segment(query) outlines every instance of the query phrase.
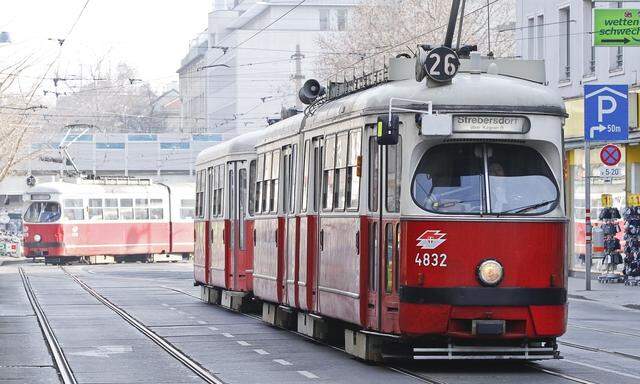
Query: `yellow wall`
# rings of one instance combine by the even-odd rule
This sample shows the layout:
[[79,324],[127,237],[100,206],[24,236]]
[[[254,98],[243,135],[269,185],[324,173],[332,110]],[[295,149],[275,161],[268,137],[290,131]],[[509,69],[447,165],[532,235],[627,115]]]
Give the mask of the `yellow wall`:
[[570,138],[583,137],[584,131],[584,102],[582,97],[577,99],[571,99],[565,101],[565,107],[567,112],[569,116],[565,121],[564,134],[565,138]]

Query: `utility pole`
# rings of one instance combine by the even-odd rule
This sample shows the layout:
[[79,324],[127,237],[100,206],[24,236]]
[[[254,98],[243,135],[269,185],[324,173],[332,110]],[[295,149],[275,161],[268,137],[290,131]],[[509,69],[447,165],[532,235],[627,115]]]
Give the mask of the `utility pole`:
[[[299,44],[296,44],[296,53],[290,57],[295,61],[295,74],[292,75],[291,78],[294,82],[294,95],[297,95],[302,86],[302,82],[305,78],[301,70],[301,61],[305,56],[301,53]],[[295,97],[296,103],[295,105],[297,110],[302,110],[303,108],[302,103],[298,97]]]

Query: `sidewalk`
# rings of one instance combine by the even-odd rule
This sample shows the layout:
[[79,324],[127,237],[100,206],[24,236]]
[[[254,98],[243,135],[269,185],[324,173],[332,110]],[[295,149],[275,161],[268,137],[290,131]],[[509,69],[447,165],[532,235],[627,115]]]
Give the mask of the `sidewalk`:
[[604,284],[600,283],[596,280],[592,280],[591,285],[591,291],[585,291],[585,278],[569,277],[568,292],[569,298],[589,300],[640,310],[640,286],[626,286],[622,283],[614,283]]
[[26,262],[30,262],[32,260],[22,257],[21,257],[0,256],[0,266],[5,266],[24,263]]

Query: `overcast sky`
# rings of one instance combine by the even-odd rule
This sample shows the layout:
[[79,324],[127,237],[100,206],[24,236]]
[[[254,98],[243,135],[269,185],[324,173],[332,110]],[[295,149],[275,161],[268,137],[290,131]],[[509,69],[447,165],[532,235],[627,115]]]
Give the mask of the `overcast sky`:
[[[97,61],[105,57],[105,63],[114,67],[119,61],[124,61],[136,68],[139,77],[152,83],[159,90],[164,84],[177,79],[176,71],[181,60],[187,52],[189,41],[206,28],[210,0],[90,0],[85,10],[63,48],[62,55],[51,70],[54,75],[57,69],[61,75],[80,75],[80,64],[93,67]],[[47,39],[65,37],[87,0],[3,0],[0,5],[0,31],[9,31],[13,44],[0,46],[0,62],[5,63],[15,58],[29,54],[35,54],[34,65],[25,76],[40,76],[58,53],[58,45]],[[91,77],[85,72],[82,77]]]

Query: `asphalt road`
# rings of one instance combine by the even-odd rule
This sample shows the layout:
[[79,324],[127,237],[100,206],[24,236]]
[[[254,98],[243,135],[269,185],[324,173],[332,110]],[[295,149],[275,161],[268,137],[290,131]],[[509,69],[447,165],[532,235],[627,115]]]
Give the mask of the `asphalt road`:
[[[66,270],[153,331],[225,383],[404,383],[623,383],[640,383],[640,311],[597,301],[570,299],[570,316],[568,332],[561,340],[562,360],[532,364],[501,362],[425,362],[394,365],[373,365],[360,362],[339,350],[313,341],[294,333],[269,326],[254,317],[232,312],[200,301],[198,288],[192,285],[192,265],[184,263],[174,264],[126,264],[95,266],[67,266]],[[24,269],[39,302],[79,383],[202,383],[202,379],[133,326],[90,294],[60,268],[40,265],[25,265]],[[54,368],[24,292],[15,267],[3,267],[0,276],[0,383],[57,383]],[[640,287],[629,287],[630,294],[640,294]]]

